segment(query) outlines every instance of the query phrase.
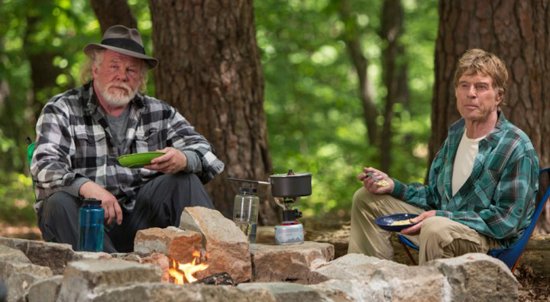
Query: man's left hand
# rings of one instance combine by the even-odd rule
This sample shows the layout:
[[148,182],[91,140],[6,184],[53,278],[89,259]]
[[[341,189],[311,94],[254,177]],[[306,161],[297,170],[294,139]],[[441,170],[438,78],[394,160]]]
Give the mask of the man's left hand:
[[429,210],[431,211],[426,211],[422,213],[416,217],[411,219],[411,222],[416,224],[408,228],[402,230],[401,233],[407,235],[416,235],[420,233],[421,227],[424,220],[430,217],[436,216],[436,211],[434,210]]
[[187,166],[187,159],[184,153],[179,150],[172,147],[168,147],[157,151],[166,153],[165,154],[154,159],[153,159],[149,165],[144,166],[144,168],[160,172],[167,174],[174,174],[178,172],[183,171]]

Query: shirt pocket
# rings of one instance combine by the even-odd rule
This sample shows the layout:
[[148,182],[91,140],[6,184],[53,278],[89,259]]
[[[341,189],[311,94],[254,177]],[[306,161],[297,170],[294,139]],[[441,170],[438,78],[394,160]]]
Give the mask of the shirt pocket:
[[136,152],[144,152],[153,151],[164,148],[166,144],[165,141],[163,144],[163,136],[161,131],[156,128],[152,128],[146,129],[141,128],[136,131],[135,144]]
[[79,167],[89,168],[101,166],[105,161],[105,157],[107,153],[107,147],[105,131],[99,126],[85,127],[87,126],[76,126],[74,129],[74,137],[75,151],[72,157],[75,167]]

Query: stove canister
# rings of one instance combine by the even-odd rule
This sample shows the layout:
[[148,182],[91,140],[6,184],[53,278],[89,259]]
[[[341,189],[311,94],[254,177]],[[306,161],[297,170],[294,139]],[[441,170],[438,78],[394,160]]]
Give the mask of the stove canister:
[[300,244],[304,242],[304,236],[303,225],[299,223],[295,224],[287,225],[279,225],[275,226],[275,243],[279,245],[296,244]]

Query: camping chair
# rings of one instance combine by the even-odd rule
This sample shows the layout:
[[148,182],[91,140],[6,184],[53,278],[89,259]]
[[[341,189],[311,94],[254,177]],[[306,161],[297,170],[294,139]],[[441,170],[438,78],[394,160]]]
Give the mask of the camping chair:
[[35,148],[35,142],[32,141],[30,137],[27,137],[27,162],[30,169],[30,167]]
[[[528,241],[532,234],[546,202],[547,202],[550,196],[550,185],[543,183],[546,186],[546,190],[542,198],[538,202],[532,215],[530,223],[518,240],[508,248],[498,248],[489,250],[487,254],[498,259],[499,259],[505,263],[510,269],[513,272],[517,265],[520,257],[525,249]],[[403,235],[399,234],[398,237],[399,242],[402,243],[408,256],[413,263],[416,264],[414,258],[410,252],[409,248],[419,251],[416,245]],[[540,169],[539,174],[539,178],[546,173],[546,174],[550,176],[550,167]],[[544,188],[540,187],[540,192],[543,192]]]

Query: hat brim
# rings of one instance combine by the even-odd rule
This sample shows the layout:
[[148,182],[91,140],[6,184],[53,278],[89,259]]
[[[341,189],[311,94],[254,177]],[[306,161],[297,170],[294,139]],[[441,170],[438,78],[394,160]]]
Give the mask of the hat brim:
[[158,60],[155,58],[136,52],[121,48],[108,45],[99,44],[95,43],[90,43],[84,47],[84,51],[88,56],[94,50],[101,50],[108,49],[125,55],[144,60],[150,70],[154,68],[158,65]]

